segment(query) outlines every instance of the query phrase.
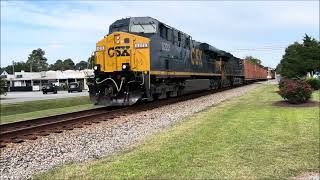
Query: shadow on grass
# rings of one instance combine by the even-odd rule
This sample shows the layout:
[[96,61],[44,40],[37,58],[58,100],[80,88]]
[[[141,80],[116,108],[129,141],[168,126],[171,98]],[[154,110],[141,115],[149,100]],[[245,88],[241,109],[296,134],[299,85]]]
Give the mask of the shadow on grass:
[[319,107],[320,106],[320,102],[316,101],[309,101],[305,103],[299,104],[291,104],[287,101],[283,100],[279,101],[277,101],[271,104],[274,106],[281,107],[290,107],[297,108],[312,107],[317,107],[317,106]]
[[0,100],[4,100],[13,99],[15,98],[4,97],[0,97]]

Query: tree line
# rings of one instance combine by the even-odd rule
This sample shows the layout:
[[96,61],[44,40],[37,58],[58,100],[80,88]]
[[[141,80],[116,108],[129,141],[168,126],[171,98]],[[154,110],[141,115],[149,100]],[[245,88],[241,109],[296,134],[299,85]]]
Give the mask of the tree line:
[[19,71],[23,70],[26,72],[37,72],[51,70],[55,70],[53,71],[59,70],[63,71],[64,70],[80,70],[87,69],[87,68],[91,69],[93,64],[94,64],[94,56],[90,56],[87,60],[88,61],[81,61],[77,63],[74,63],[72,59],[68,58],[63,60],[59,59],[54,63],[53,64],[49,64],[47,63],[47,59],[45,56],[45,51],[40,48],[33,50],[29,56],[26,62],[22,61],[17,62],[13,62],[13,64],[5,67],[1,67],[1,74],[4,70],[10,74],[14,72],[21,72]]

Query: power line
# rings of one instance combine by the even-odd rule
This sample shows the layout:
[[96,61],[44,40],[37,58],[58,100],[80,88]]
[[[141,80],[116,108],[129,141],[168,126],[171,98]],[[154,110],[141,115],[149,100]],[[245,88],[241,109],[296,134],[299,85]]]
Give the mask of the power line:
[[269,46],[271,47],[265,47],[249,48],[241,48],[229,49],[229,51],[276,51],[283,50],[288,47],[284,46],[273,46],[275,47]]

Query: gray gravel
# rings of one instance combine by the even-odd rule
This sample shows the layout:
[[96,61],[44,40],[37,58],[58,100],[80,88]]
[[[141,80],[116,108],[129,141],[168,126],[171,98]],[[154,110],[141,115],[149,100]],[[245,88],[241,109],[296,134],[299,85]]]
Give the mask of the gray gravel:
[[240,96],[247,93],[260,86],[260,84],[254,84],[237,88],[178,103],[165,106],[146,111],[136,113],[111,120],[107,122],[102,122],[98,124],[94,124],[85,128],[76,129],[58,134],[52,134],[48,136],[39,138],[37,140],[26,142],[19,144],[13,144],[1,150],[0,165],[0,179],[25,179],[29,178],[35,173],[42,172],[59,165],[69,162],[77,162],[86,160],[95,159],[128,149],[133,144],[143,139],[147,136],[171,125],[195,113],[233,97]]

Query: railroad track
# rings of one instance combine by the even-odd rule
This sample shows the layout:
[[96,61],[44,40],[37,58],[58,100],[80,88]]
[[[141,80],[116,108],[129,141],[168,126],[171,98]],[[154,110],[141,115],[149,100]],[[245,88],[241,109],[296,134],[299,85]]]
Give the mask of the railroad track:
[[131,111],[120,111],[126,108],[120,108],[114,109],[102,107],[103,108],[99,108],[64,114],[29,120],[6,124],[0,125],[0,147],[6,147],[7,144],[12,143],[19,143],[23,142],[27,140],[34,140],[41,136],[46,136],[52,133],[60,133],[66,130],[72,130],[76,128],[81,128],[84,126],[115,118],[116,116],[120,116]]
[[6,147],[9,143],[21,143],[30,140],[34,140],[42,136],[47,136],[53,133],[61,133],[66,130],[72,130],[76,128],[82,128],[89,125],[99,123],[103,121],[107,121],[121,116],[125,116],[132,113],[142,111],[159,107],[174,103],[196,98],[218,92],[226,90],[231,88],[225,88],[221,89],[208,91],[201,91],[198,93],[192,94],[188,94],[174,98],[171,98],[159,101],[155,101],[150,103],[138,104],[134,106],[126,107],[112,108],[108,107],[104,107],[76,112],[34,119],[23,121],[0,125],[0,148]]

